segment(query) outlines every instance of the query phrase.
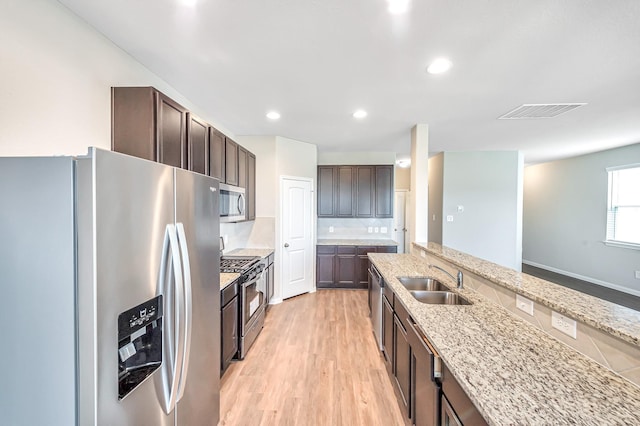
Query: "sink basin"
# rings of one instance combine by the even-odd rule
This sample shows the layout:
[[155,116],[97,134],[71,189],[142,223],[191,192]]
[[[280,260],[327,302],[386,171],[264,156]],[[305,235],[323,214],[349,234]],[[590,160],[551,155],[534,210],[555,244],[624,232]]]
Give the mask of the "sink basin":
[[425,291],[449,291],[450,289],[439,281],[433,278],[427,277],[397,277],[400,282],[410,291],[414,290]]
[[428,304],[457,305],[470,305],[471,303],[466,299],[455,293],[448,291],[428,291],[412,290],[410,292],[415,299],[423,303]]

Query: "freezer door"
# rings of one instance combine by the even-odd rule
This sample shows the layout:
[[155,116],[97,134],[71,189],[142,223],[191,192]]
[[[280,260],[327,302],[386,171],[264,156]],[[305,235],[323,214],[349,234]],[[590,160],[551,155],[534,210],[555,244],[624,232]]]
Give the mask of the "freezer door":
[[178,393],[177,425],[215,425],[219,422],[220,392],[220,330],[219,239],[218,180],[191,172],[175,169],[176,227],[181,243],[186,242],[190,275],[185,281],[185,286],[191,285],[185,292],[187,311],[184,359],[180,389]]
[[[161,367],[154,371],[119,400],[119,368],[124,360],[145,350],[145,344],[157,344],[158,333],[148,328],[149,337],[143,335],[145,328],[134,332],[137,344],[119,348],[119,318],[122,324],[138,324],[136,317],[144,318],[161,313],[160,307],[150,302],[143,306],[139,305],[157,298],[163,259],[170,255],[165,247],[168,225],[174,225],[173,168],[163,165],[112,152],[91,149],[89,158],[79,159],[77,163],[78,288],[79,372],[79,425],[140,425],[171,426],[175,424],[175,411],[166,414],[162,407],[163,391]],[[168,315],[165,311],[162,326],[168,325]],[[148,362],[158,362],[155,357]]]

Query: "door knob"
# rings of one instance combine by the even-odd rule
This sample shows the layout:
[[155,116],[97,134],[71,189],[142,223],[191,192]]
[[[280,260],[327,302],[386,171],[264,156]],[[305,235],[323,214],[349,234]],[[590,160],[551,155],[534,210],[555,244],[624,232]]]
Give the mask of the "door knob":
[[286,243],[284,245],[285,248],[289,247],[289,245],[290,244]]

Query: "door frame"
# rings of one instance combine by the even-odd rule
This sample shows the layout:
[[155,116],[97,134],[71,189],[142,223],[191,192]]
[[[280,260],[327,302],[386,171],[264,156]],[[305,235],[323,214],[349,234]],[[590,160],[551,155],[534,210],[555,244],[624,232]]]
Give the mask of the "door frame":
[[[395,225],[397,210],[395,204],[396,193],[405,193],[405,204],[404,208],[405,218],[404,217],[405,227],[406,231],[404,235],[404,249],[403,253],[407,254],[410,253],[410,247],[409,234],[408,207],[410,195],[410,189],[394,189],[394,210],[393,225],[395,229]],[[392,236],[395,238],[395,235]]]
[[316,275],[316,265],[315,261],[316,255],[316,249],[315,245],[316,239],[316,213],[315,178],[286,175],[279,176],[277,211],[275,251],[274,268],[274,295],[270,303],[275,304],[282,303],[283,299],[282,294],[282,272],[284,269],[284,256],[282,256],[283,240],[283,202],[284,184],[285,180],[290,180],[306,182],[310,183],[311,189],[310,193],[311,201],[310,217],[311,223],[311,233],[310,240],[312,261],[311,274],[311,282],[310,293],[316,292],[315,273]]

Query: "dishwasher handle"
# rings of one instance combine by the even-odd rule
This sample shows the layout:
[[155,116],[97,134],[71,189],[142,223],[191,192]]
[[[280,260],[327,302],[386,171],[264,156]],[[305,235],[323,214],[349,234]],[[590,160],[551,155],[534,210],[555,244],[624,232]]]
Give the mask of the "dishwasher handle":
[[369,267],[369,272],[371,275],[372,279],[378,280],[377,281],[379,286],[382,287],[383,287],[382,279],[381,275],[375,266],[371,265],[370,269]]

